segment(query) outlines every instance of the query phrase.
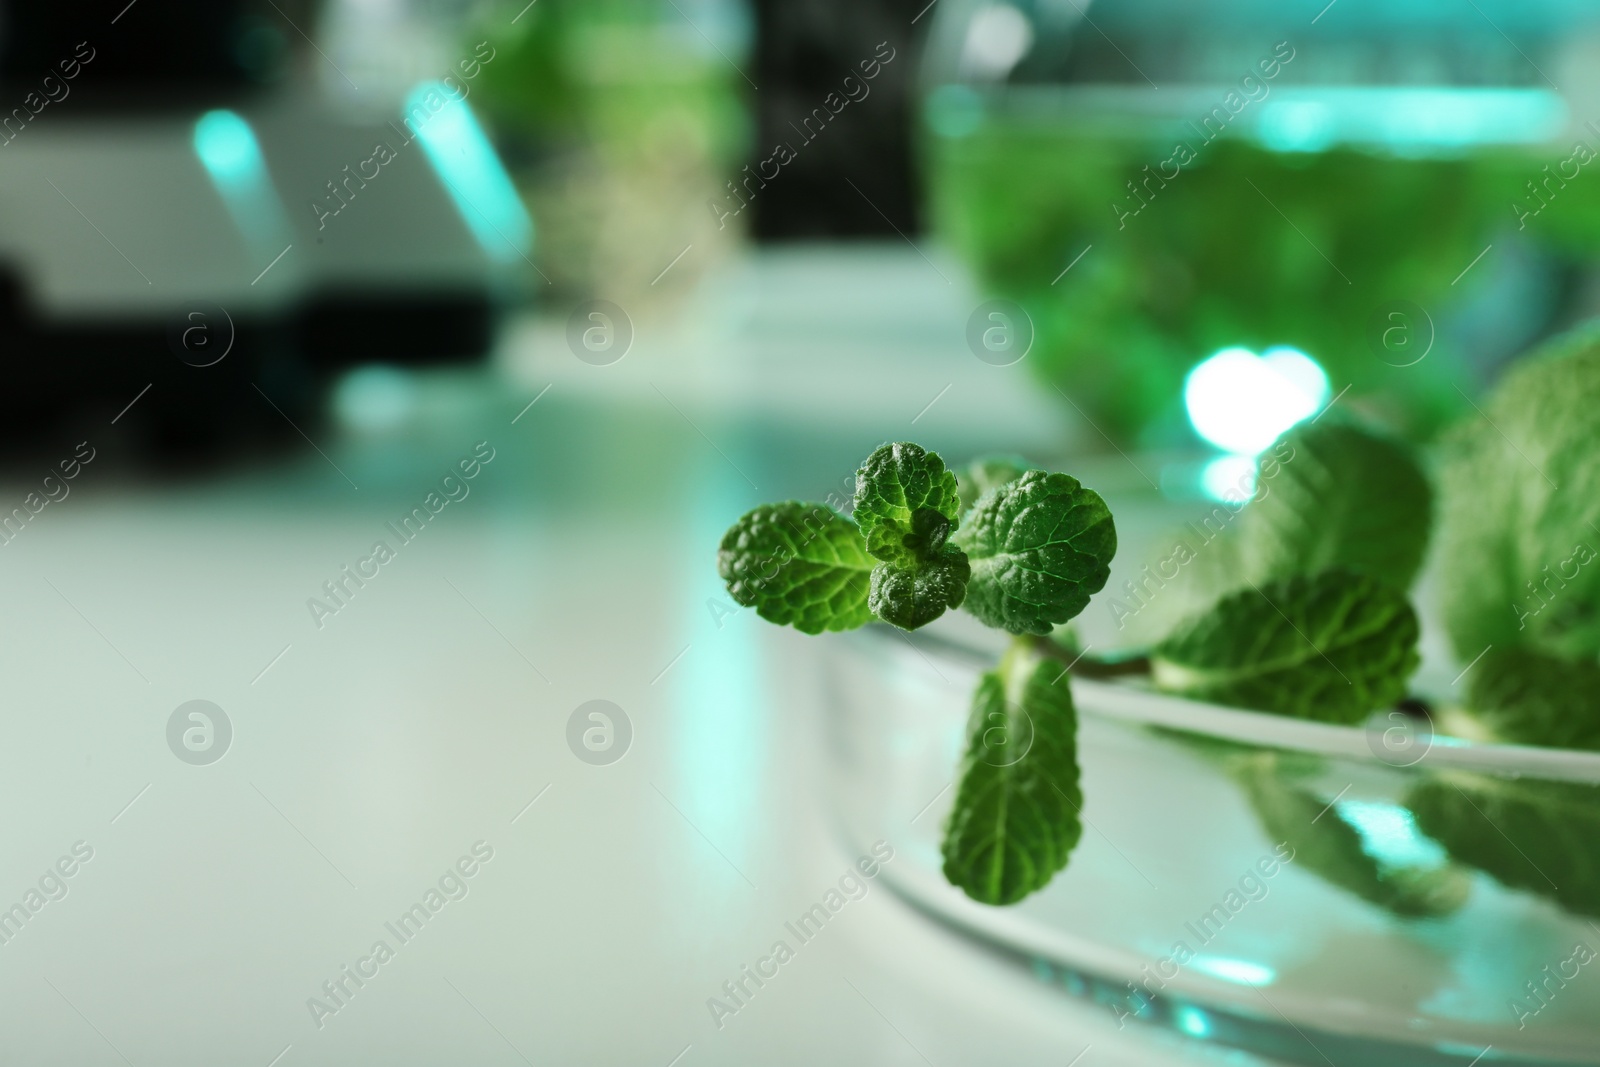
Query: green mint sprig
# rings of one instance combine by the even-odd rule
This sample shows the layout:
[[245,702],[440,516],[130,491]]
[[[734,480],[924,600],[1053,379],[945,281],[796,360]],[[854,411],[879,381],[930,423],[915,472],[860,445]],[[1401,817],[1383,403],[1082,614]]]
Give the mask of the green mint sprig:
[[[1066,664],[1082,675],[1151,671],[1156,687],[1268,711],[1347,724],[1400,697],[1416,661],[1416,617],[1402,594],[1379,578],[1335,568],[1285,578],[1223,596],[1199,616],[1181,623],[1146,656],[1107,663],[1071,653],[1049,636],[1080,613],[1106,583],[1117,543],[1114,519],[1102,497],[1067,474],[1028,469],[1012,458],[981,460],[958,478],[938,455],[911,443],[891,443],[874,450],[857,472],[853,521],[824,504],[791,502],[760,506],[740,518],[722,538],[717,564],[733,598],[769,621],[814,633],[852,629],[877,620],[911,631],[958,607],[1014,637],[999,666],[979,678],[943,848],[945,877],[977,901],[1012,904],[1047,884],[1065,865],[1081,834],[1075,714]],[[1338,564],[1361,555],[1349,546],[1367,535],[1373,524],[1348,520],[1330,533],[1303,522],[1320,539],[1319,558]]]
[[[1071,677],[1141,674],[1156,689],[1247,709],[1347,725],[1399,700],[1417,663],[1418,621],[1406,594],[1427,552],[1436,515],[1430,479],[1405,445],[1334,414],[1298,425],[1262,454],[1253,483],[1190,524],[1105,603],[1120,631],[1130,620],[1143,645],[1110,662],[1065,647],[1062,630],[1106,584],[1117,542],[1113,517],[1100,496],[1065,474],[1034,470],[1015,456],[979,460],[956,477],[938,456],[910,443],[884,445],[857,472],[855,522],[825,505],[790,502],[759,507],[741,518],[721,541],[718,567],[734,599],[771,621],[812,633],[853,629],[876,620],[913,630],[956,608],[1014,636],[998,667],[980,676],[943,846],[945,877],[979,902],[1010,904],[1041,888],[1064,866],[1082,831]],[[1561,338],[1518,364],[1481,408],[1444,442],[1439,508],[1442,617],[1467,679],[1463,730],[1491,740],[1600,750],[1600,469],[1595,453],[1600,441],[1600,325]],[[1364,853],[1357,828],[1330,813],[1297,846],[1308,870],[1360,898],[1405,916],[1446,915],[1462,902],[1464,867],[1484,871],[1508,886],[1550,896],[1572,911],[1600,917],[1600,877],[1581,845],[1600,809],[1588,787],[1459,777],[1421,779],[1405,800],[1421,830],[1448,851],[1448,865],[1393,869]],[[1293,836],[1280,825],[1327,801],[1297,770],[1251,763],[1234,774],[1270,835]],[[1198,752],[1221,742],[1185,741]]]

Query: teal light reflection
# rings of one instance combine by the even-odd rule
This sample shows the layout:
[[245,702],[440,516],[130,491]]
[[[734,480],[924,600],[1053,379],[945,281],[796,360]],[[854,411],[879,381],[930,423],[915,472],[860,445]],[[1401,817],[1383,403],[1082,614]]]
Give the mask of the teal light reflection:
[[1211,1025],[1204,1012],[1191,1006],[1183,1005],[1175,1009],[1174,1018],[1177,1027],[1183,1032],[1195,1037],[1202,1038],[1208,1037],[1211,1033]]
[[967,86],[950,84],[937,87],[928,96],[924,111],[925,120],[932,131],[939,136],[954,139],[966,137],[977,131],[982,124],[984,116],[984,103],[977,93]]
[[714,463],[686,471],[685,482],[700,487],[692,499],[684,617],[674,641],[691,646],[669,675],[676,712],[675,796],[686,817],[748,877],[751,857],[759,826],[766,825],[762,785],[768,776],[770,688],[763,685],[754,611],[736,609],[702,548],[719,543],[731,516],[742,514],[750,506],[744,484],[713,454]]
[[222,198],[232,220],[243,236],[252,256],[257,258],[277,254],[290,239],[287,217],[270,177],[255,133],[247,121],[231,110],[213,110],[201,116],[194,127],[193,146],[198,158]]
[[1207,462],[1200,472],[1200,489],[1208,499],[1221,502],[1225,501],[1242,507],[1241,502],[1253,496],[1256,488],[1256,459],[1247,455],[1229,454],[1217,457]]
[[332,395],[332,406],[341,424],[354,430],[373,433],[393,430],[405,424],[415,413],[418,403],[418,387],[413,375],[405,369],[381,364],[367,364],[352,369],[335,385]]
[[1275,981],[1276,973],[1272,968],[1248,961],[1215,956],[1197,955],[1186,966],[1225,980],[1254,987],[1268,986]]
[[485,253],[498,262],[510,262],[526,257],[533,247],[533,224],[515,188],[480,124],[464,101],[451,98],[443,85],[430,81],[417,86],[406,99],[405,110],[408,126],[412,117],[423,116],[412,129],[432,167],[443,182],[463,220]]
[[1348,87],[1339,89],[1282,89],[1262,106],[1253,134],[1267,149],[1283,152],[1315,152],[1340,144],[1377,146],[1402,155],[1451,155],[1482,144],[1541,144],[1559,135],[1569,120],[1566,104],[1558,94],[1544,89],[1387,87]]
[[1441,846],[1421,833],[1411,812],[1402,807],[1388,803],[1345,799],[1334,806],[1340,818],[1360,833],[1364,852],[1383,865],[1396,868],[1407,867],[1437,868],[1444,865],[1449,859]]
[[1322,102],[1310,100],[1297,101],[1289,100],[1269,104],[1262,114],[1259,125],[1259,135],[1268,147],[1280,152],[1316,152],[1328,147],[1334,140],[1337,130],[1328,106]]
[[1183,396],[1186,412],[1196,433],[1211,444],[1232,453],[1254,457],[1268,447],[1284,432],[1317,412],[1326,403],[1330,390],[1327,374],[1311,356],[1288,346],[1274,346],[1258,356],[1246,348],[1233,346],[1219,351],[1193,367],[1186,377]]

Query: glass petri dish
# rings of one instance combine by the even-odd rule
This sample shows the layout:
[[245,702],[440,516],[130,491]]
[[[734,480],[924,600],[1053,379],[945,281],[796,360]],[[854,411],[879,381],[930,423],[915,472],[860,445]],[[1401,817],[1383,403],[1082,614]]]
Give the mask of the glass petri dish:
[[881,876],[902,898],[957,930],[1028,962],[1042,980],[1103,1006],[1119,1026],[1144,1022],[1290,1062],[1343,1065],[1600,1063],[1600,754],[1465,742],[1420,734],[1396,744],[1397,721],[1379,715],[1366,728],[1332,726],[1186,701],[1131,685],[1075,679],[1084,827],[1067,867],[1044,889],[1009,908],[979,905],[944,880],[939,848],[976,675],[994,663],[998,647],[935,628],[911,636],[872,627],[829,644],[828,748],[840,827],[853,848],[883,837],[897,849]]

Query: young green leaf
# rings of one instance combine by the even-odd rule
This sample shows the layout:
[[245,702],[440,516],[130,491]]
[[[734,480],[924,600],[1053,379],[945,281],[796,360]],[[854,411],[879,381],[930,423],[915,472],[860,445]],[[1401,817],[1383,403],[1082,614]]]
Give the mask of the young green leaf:
[[968,562],[961,550],[946,545],[941,553],[932,559],[918,560],[908,565],[881,562],[872,570],[868,606],[879,618],[903,629],[913,630],[938,618],[945,610],[959,607],[964,599],[970,574]]
[[1103,588],[1117,544],[1112,516],[1100,496],[1068,475],[1035,470],[985,493],[967,515],[967,524],[952,539],[968,556],[972,571],[965,607],[987,625],[1017,633],[1045,634],[1081,612],[1092,594]]
[[866,541],[867,551],[877,560],[904,565],[941,556],[945,541],[958,520],[959,497],[956,476],[947,470],[941,458],[913,443],[885,444],[873,452],[857,472],[854,517]]
[[972,461],[958,473],[958,489],[962,515],[987,491],[1019,478],[1029,469],[1026,462],[1020,456],[1008,455],[987,455]]
[[1066,863],[1082,832],[1079,813],[1082,803],[1076,754],[1076,713],[1061,665],[1044,658],[1026,644],[1015,643],[997,670],[982,675],[974,695],[958,789],[946,827],[943,849],[945,877],[974,899],[987,904],[1010,904],[1044,886]]
[[1356,724],[1377,708],[1390,705],[1403,696],[1407,679],[1418,664],[1416,615],[1404,595],[1376,579],[1339,569],[1251,586],[1222,598],[1214,607],[1182,624],[1154,649],[1151,675],[1158,688],[1199,699],[1321,721]]
[[1424,779],[1404,798],[1422,832],[1442,844],[1455,860],[1484,871],[1503,885],[1553,899],[1572,912],[1600,918],[1600,854],[1593,845],[1600,837],[1600,788],[1578,783],[1493,778],[1452,772],[1448,777],[1437,775]]
[[1430,532],[1432,509],[1430,484],[1407,447],[1398,441],[1331,418],[1317,423],[1303,423],[1288,431],[1272,449],[1263,453],[1258,468],[1256,496],[1239,518],[1242,555],[1250,563],[1249,578],[1258,581],[1340,567],[1373,576],[1403,591],[1409,587],[1420,565]]
[[756,609],[759,616],[776,624],[787,624],[809,634],[858,628],[874,618],[868,604],[869,576],[874,564],[854,523],[822,504],[791,501],[757,507],[738,520],[724,535],[718,550],[718,570],[735,602]]
[[1489,649],[1470,670],[1468,705],[1499,740],[1510,743],[1600,750],[1600,664],[1592,660],[1566,660],[1524,648]]
[[908,442],[878,447],[858,471],[854,514],[864,536],[867,553],[881,562],[872,572],[869,606],[878,617],[904,629],[916,629],[962,603],[970,571],[964,553],[946,542],[956,526],[958,503],[957,481],[938,455]]

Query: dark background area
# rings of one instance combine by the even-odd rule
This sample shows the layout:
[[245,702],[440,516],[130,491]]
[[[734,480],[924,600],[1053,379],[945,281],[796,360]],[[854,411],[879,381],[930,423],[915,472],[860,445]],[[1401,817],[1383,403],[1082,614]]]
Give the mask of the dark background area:
[[[295,27],[312,28],[318,0],[158,0],[91,0],[67,4],[31,2],[0,5],[0,86],[15,94],[37,88],[42,77],[58,73],[58,63],[73,56],[82,44],[93,50],[92,77],[72,80],[71,95],[83,106],[148,105],[155,96],[191,104],[229,98],[282,76],[293,47],[301,41]],[[7,111],[21,101],[5,101]]]
[[[754,103],[758,134],[752,169],[780,143],[791,144],[798,154],[754,200],[754,236],[761,241],[907,235],[920,229],[919,194],[912,164],[913,96],[920,32],[906,29],[927,0],[755,0],[757,30]],[[871,58],[884,40],[895,49],[894,57],[869,84],[871,93],[859,103],[849,103],[814,140],[804,144],[795,129],[832,92],[838,92],[846,75],[860,75],[859,62]]]

